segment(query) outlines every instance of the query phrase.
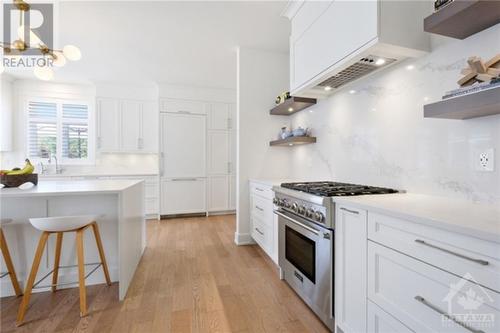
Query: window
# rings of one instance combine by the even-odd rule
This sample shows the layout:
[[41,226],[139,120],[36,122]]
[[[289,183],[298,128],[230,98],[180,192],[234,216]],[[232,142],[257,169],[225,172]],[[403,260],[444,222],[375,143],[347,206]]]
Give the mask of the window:
[[61,100],[39,99],[28,99],[27,104],[28,133],[27,144],[28,157],[34,160],[55,156],[61,164],[92,164],[94,155],[92,137],[92,117],[89,103]]

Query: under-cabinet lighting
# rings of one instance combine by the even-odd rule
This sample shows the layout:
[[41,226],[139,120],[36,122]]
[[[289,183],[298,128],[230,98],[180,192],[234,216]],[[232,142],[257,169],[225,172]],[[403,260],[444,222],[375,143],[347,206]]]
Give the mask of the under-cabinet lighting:
[[356,92],[356,90],[350,90],[349,93],[351,94],[355,94]]
[[332,90],[332,87],[331,86],[328,86],[324,87],[325,92],[326,91],[328,91]]
[[375,65],[380,66],[385,64],[386,62],[386,60],[382,58],[380,58],[376,60]]
[[289,112],[293,112],[293,108],[291,107],[289,108],[288,109]]
[[410,70],[412,70],[416,67],[413,65],[409,65],[405,67],[407,68],[405,69]]

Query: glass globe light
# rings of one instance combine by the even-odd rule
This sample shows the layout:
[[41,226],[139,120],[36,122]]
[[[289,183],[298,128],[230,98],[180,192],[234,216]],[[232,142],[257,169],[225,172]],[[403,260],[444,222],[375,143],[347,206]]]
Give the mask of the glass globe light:
[[63,52],[58,51],[54,51],[53,53],[55,58],[53,58],[53,63],[55,66],[62,67],[67,63],[66,58],[63,53]]
[[49,67],[45,66],[41,67],[36,66],[34,70],[34,75],[39,79],[44,81],[48,81],[53,79],[54,75],[53,70]]
[[82,56],[80,51],[79,48],[73,45],[66,45],[63,49],[63,53],[65,57],[69,60],[73,61],[77,61],[81,59]]

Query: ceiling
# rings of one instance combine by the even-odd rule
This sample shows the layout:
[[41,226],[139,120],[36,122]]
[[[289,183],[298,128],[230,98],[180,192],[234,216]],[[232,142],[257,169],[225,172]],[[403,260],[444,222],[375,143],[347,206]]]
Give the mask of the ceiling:
[[[236,46],[283,52],[288,52],[289,21],[279,16],[286,3],[282,1],[234,1],[220,2],[204,1],[200,2],[188,1],[128,1],[124,2],[108,1],[80,1],[59,2],[59,39],[61,45],[74,44],[82,50],[83,58],[78,62],[72,62],[57,70],[55,80],[69,82],[108,82],[167,83],[228,88],[236,88]],[[10,73],[16,76],[32,77],[31,72],[17,73]]]

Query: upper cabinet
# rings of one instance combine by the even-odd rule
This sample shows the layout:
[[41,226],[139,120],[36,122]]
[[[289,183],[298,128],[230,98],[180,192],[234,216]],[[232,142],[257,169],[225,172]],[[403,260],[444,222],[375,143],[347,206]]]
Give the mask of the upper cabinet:
[[154,153],[158,151],[158,117],[157,104],[152,101],[123,100],[111,98],[98,98],[97,103],[97,148],[99,152],[146,153]]
[[353,81],[405,58],[420,56],[429,51],[430,45],[429,36],[422,30],[422,19],[432,11],[432,3],[425,1],[335,1],[313,1],[291,2],[283,14],[291,20],[290,55],[290,91],[292,95],[314,97],[331,94],[337,89]]

